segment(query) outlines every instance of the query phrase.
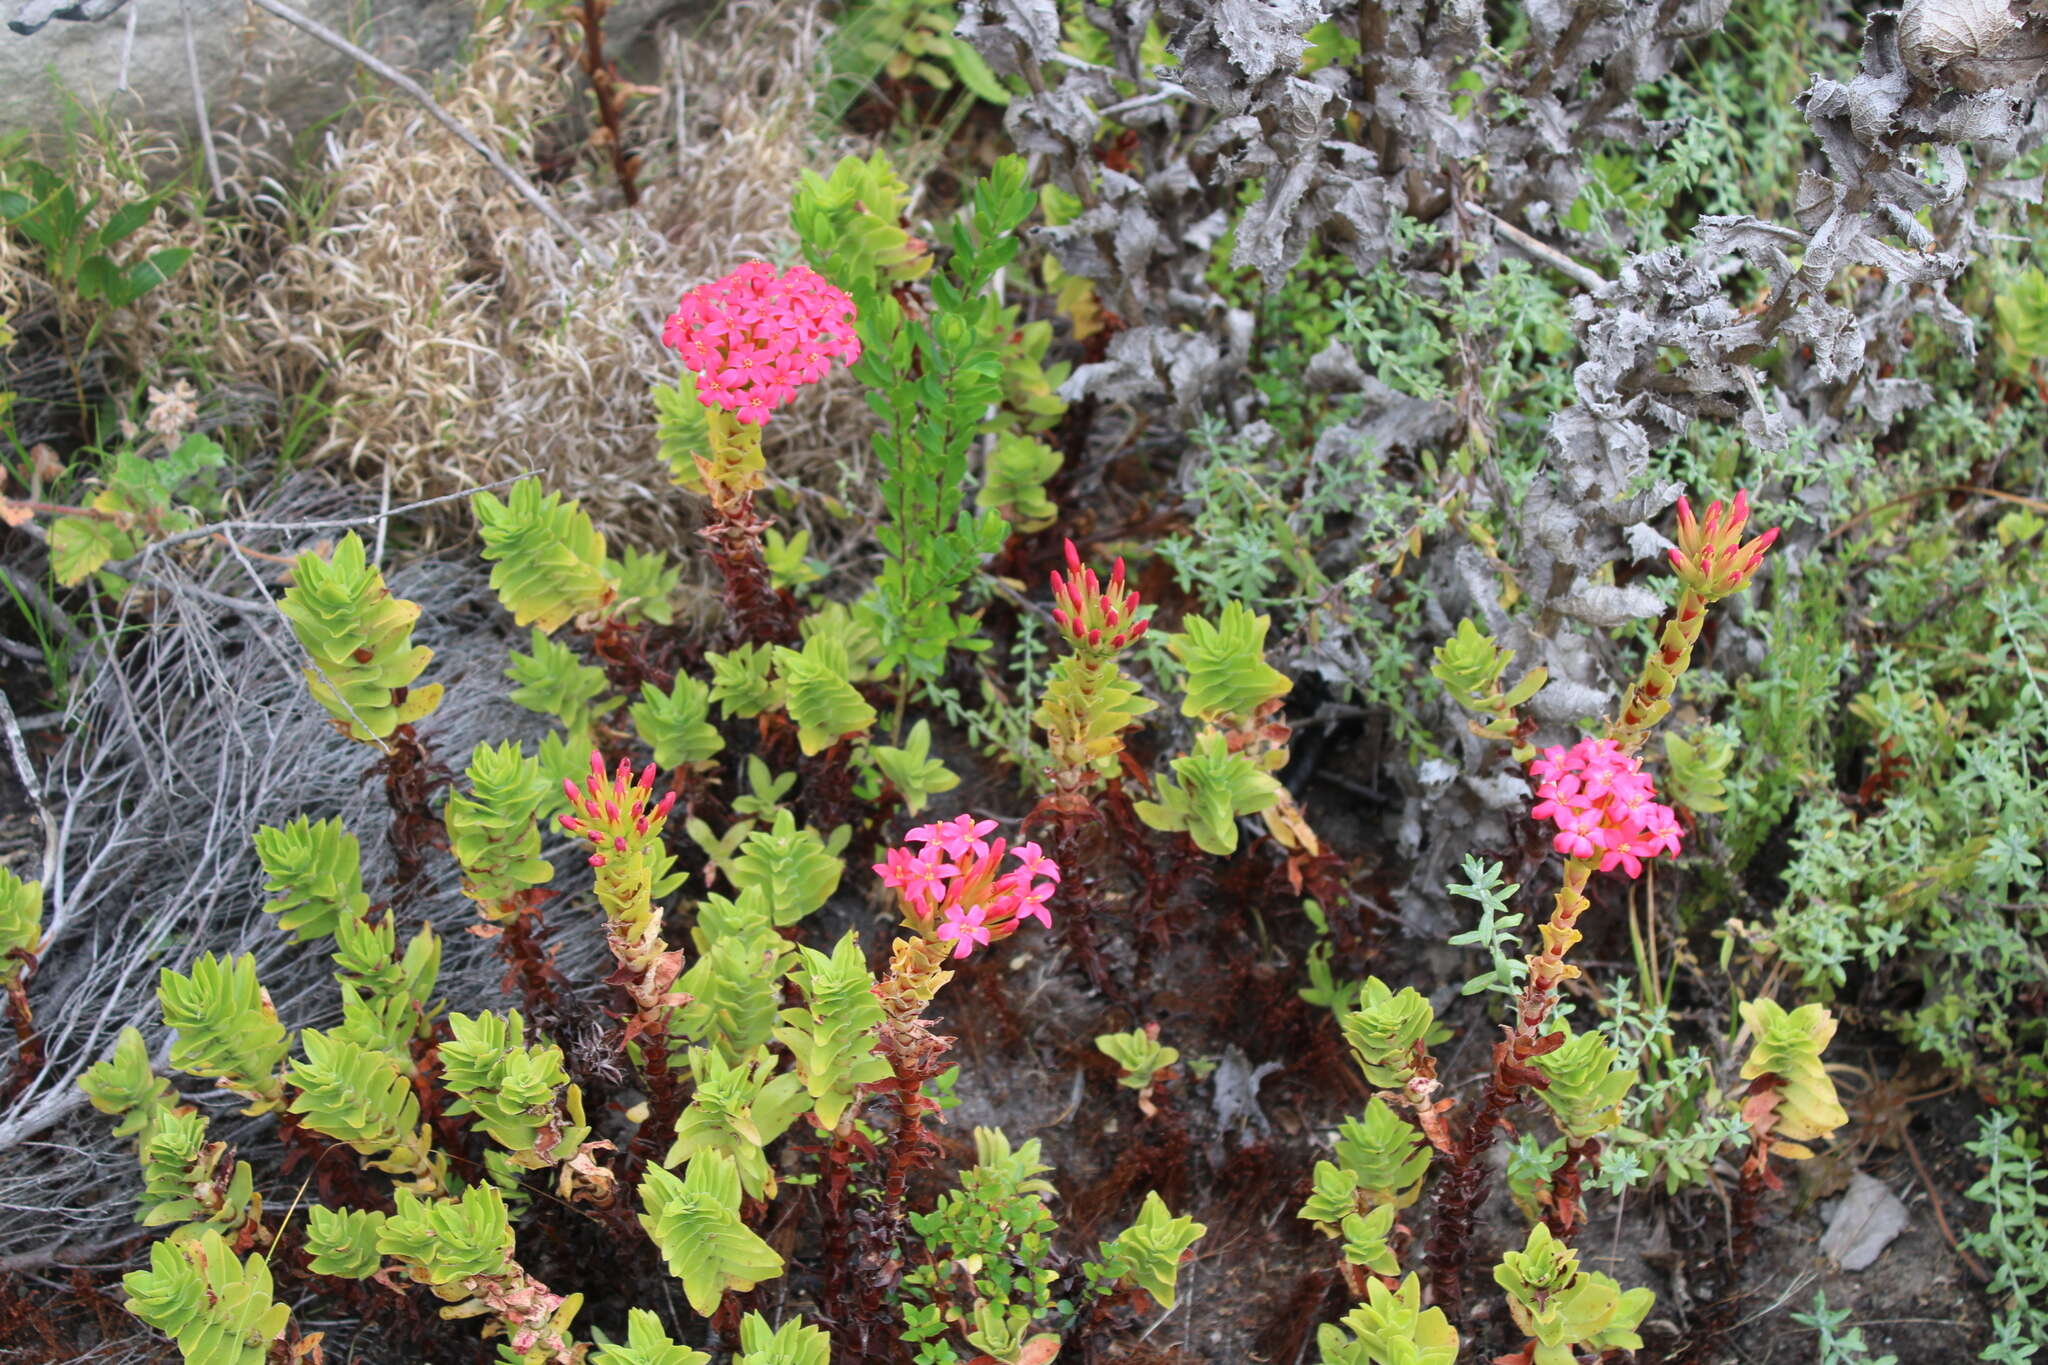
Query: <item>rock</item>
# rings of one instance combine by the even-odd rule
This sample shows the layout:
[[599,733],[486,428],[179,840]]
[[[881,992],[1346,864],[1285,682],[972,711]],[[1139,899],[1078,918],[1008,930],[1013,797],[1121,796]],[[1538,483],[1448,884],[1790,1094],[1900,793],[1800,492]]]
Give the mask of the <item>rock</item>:
[[1861,1271],[1874,1263],[1884,1248],[1904,1230],[1910,1220],[1906,1207],[1882,1182],[1864,1172],[1857,1172],[1832,1215],[1820,1243],[1821,1251],[1847,1271]]
[[[357,68],[353,60],[242,0],[133,0],[94,23],[52,17],[58,13],[107,11],[106,0],[75,0],[67,5],[45,0],[0,0],[9,19],[26,27],[45,21],[34,34],[0,30],[0,132],[54,132],[64,125],[69,93],[88,109],[102,110],[146,128],[184,134],[197,125],[181,9],[189,6],[197,58],[211,118],[218,123],[236,105],[275,119],[287,131],[298,132],[333,114],[352,97]],[[435,70],[455,56],[474,26],[475,0],[297,0],[292,7],[352,39],[379,57],[415,74]],[[616,0],[606,24],[608,47],[614,58],[668,6],[664,0]]]

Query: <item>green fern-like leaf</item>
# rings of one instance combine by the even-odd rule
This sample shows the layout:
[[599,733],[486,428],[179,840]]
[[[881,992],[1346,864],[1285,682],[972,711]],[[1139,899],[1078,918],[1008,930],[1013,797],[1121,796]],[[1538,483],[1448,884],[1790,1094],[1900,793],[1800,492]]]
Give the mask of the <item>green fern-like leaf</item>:
[[209,952],[196,961],[189,977],[167,968],[160,972],[158,996],[165,1024],[176,1031],[171,1053],[171,1065],[190,1074],[212,1078],[252,1101],[245,1113],[262,1113],[283,1102],[282,1066],[290,1046],[286,1033],[257,977],[253,955],[220,960]]
[[114,1131],[116,1137],[136,1136],[139,1146],[170,1111],[177,1107],[176,1097],[168,1081],[153,1070],[147,1045],[140,1031],[131,1026],[122,1029],[112,1055],[87,1069],[78,1083],[95,1109],[118,1118]]
[[401,725],[415,722],[434,712],[442,693],[441,685],[412,686],[433,655],[429,647],[411,644],[411,631],[421,608],[390,594],[379,571],[369,565],[362,540],[353,531],[341,539],[328,560],[309,552],[296,559],[292,572],[292,585],[278,605],[316,667],[306,672],[310,693],[328,711],[333,723],[352,739],[367,743],[387,737]]
[[657,1315],[647,1310],[636,1308],[629,1310],[627,1340],[624,1344],[614,1343],[600,1347],[591,1358],[592,1365],[708,1365],[712,1358],[705,1353],[680,1345],[667,1336]]
[[261,908],[265,913],[277,916],[279,929],[292,933],[296,943],[331,935],[341,919],[361,919],[367,912],[371,901],[362,888],[359,843],[337,817],[315,823],[302,816],[283,827],[259,827],[253,841],[268,878],[266,888],[274,897]]
[[702,1316],[711,1316],[726,1291],[743,1292],[782,1272],[782,1258],[740,1219],[741,1181],[733,1161],[722,1153],[707,1150],[691,1160],[680,1179],[661,1166],[649,1166],[640,1189],[645,1211],[638,1218],[676,1278],[682,1282],[689,1304]]
[[1198,738],[1192,753],[1172,761],[1173,777],[1162,778],[1157,785],[1159,802],[1140,801],[1133,804],[1140,819],[1152,828],[1170,831],[1186,830],[1200,849],[1218,857],[1234,854],[1238,841],[1237,818],[1267,810],[1279,799],[1281,789],[1276,779],[1244,754],[1230,751],[1223,733],[1210,728]]
[[642,700],[632,705],[630,715],[636,734],[653,752],[655,762],[664,770],[683,766],[706,767],[723,748],[723,738],[709,722],[710,686],[685,674],[678,674],[672,687],[666,694],[651,683],[642,683]]
[[541,838],[539,820],[552,792],[538,761],[525,756],[519,745],[509,740],[499,747],[478,744],[465,774],[467,791],[451,795],[443,817],[452,852],[464,870],[463,892],[495,919],[517,915],[516,899],[530,887],[544,885],[552,879],[552,866],[540,857]]
[[373,1210],[339,1210],[316,1204],[307,1209],[306,1248],[310,1257],[309,1267],[314,1273],[352,1279],[364,1279],[376,1273],[383,1263],[377,1245],[387,1215]]
[[272,1300],[273,1282],[267,1265],[260,1255],[237,1259],[219,1232],[210,1228],[196,1236],[159,1242],[151,1248],[151,1268],[123,1276],[130,1313],[175,1341],[188,1365],[263,1365],[272,1344],[284,1335],[289,1319],[289,1308]]
[[514,484],[503,503],[488,491],[475,493],[471,499],[483,544],[482,557],[494,564],[490,583],[520,628],[531,624],[547,635],[575,616],[602,612],[614,600],[614,589],[606,573],[605,539],[577,503],[544,491],[538,478],[525,478]]
[[1239,601],[1227,602],[1217,624],[1198,616],[1188,616],[1182,633],[1167,637],[1168,650],[1188,668],[1182,714],[1237,729],[1248,725],[1264,705],[1285,695],[1291,689],[1292,681],[1264,661],[1264,648],[1271,618],[1253,613]]

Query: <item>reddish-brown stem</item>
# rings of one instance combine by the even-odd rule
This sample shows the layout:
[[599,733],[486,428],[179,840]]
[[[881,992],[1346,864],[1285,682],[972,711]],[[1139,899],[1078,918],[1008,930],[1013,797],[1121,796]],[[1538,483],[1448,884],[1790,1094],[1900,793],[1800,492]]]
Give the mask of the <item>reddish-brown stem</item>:
[[22,970],[6,985],[7,1012],[17,1039],[17,1053],[13,1069],[4,1091],[0,1091],[0,1106],[10,1102],[24,1091],[42,1071],[46,1057],[45,1041],[34,1026],[26,986],[35,969],[36,959],[33,954],[17,949],[12,956],[23,963]]
[[699,531],[725,581],[725,603],[730,630],[741,642],[792,644],[797,640],[797,618],[792,601],[776,590],[760,550],[760,532],[768,525],[753,514],[751,493],[742,493],[729,499],[714,499],[713,520]]
[[637,159],[626,152],[623,133],[624,94],[619,85],[616,66],[606,58],[602,22],[611,0],[580,0],[575,14],[582,31],[583,42],[579,65],[591,83],[605,142],[616,178],[627,206],[637,206],[640,197],[637,182]]
[[[400,903],[409,896],[423,868],[427,850],[440,843],[442,826],[431,810],[430,799],[435,789],[449,781],[447,773],[436,766],[412,725],[400,725],[386,740],[387,750],[371,769],[384,779],[386,802],[392,816],[387,834],[398,865],[392,881]],[[402,689],[394,689],[394,701],[402,701]]]
[[1445,1167],[1435,1186],[1432,1226],[1425,1259],[1430,1272],[1433,1300],[1453,1323],[1461,1321],[1463,1280],[1475,1212],[1486,1190],[1487,1167],[1481,1159],[1494,1143],[1504,1114],[1519,1097],[1520,1085],[1516,1082],[1509,1042],[1495,1045],[1495,1069],[1484,1098],[1468,1130],[1448,1157],[1439,1156],[1439,1164]]
[[1567,1240],[1584,1221],[1583,1178],[1588,1172],[1598,1174],[1601,1143],[1597,1138],[1585,1142],[1568,1144],[1564,1158],[1551,1180],[1549,1205],[1545,1212],[1544,1221],[1554,1235]]
[[680,1079],[671,1067],[666,1028],[644,1031],[638,1036],[643,1060],[640,1072],[647,1096],[648,1114],[636,1130],[616,1165],[619,1185],[627,1191],[636,1190],[649,1164],[658,1160],[673,1136],[685,1102]]

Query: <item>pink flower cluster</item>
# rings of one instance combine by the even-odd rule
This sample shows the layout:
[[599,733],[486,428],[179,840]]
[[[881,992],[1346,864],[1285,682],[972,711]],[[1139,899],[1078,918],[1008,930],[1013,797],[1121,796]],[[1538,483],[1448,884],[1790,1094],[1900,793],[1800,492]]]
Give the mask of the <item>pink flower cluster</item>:
[[1119,650],[1141,638],[1148,631],[1149,619],[1141,619],[1142,602],[1136,590],[1126,591],[1125,563],[1121,556],[1115,560],[1108,584],[1101,583],[1093,569],[1084,567],[1071,539],[1063,543],[1068,571],[1064,578],[1057,569],[1051,573],[1052,590],[1056,604],[1051,616],[1074,649]]
[[1711,600],[1729,596],[1745,587],[1759,569],[1766,552],[1780,535],[1775,527],[1744,543],[1741,538],[1749,517],[1746,490],[1741,490],[1727,508],[1718,500],[1711,502],[1703,522],[1696,517],[1687,498],[1678,498],[1678,545],[1668,553],[1680,580]]
[[[963,815],[908,831],[905,844],[922,845],[915,853],[908,847],[887,850],[886,861],[872,866],[885,885],[899,892],[912,915],[922,924],[937,919],[936,938],[954,944],[953,957],[965,958],[975,948],[1010,936],[1026,918],[1051,927],[1046,902],[1056,890],[1062,871],[1035,843],[1024,843],[1011,851],[1004,840],[985,841],[997,822]],[[1007,855],[1017,864],[1005,872],[998,869]]]
[[649,807],[656,767],[650,761],[635,780],[629,759],[621,759],[615,774],[607,776],[601,753],[593,749],[590,759],[590,775],[582,789],[570,778],[563,778],[564,791],[573,807],[582,812],[582,818],[567,813],[558,818],[567,832],[589,839],[595,848],[588,861],[592,867],[605,867],[611,856],[629,854],[657,836],[678,797],[671,791]]
[[684,365],[698,376],[698,398],[706,406],[732,411],[743,424],[763,425],[777,406],[792,400],[800,386],[825,378],[834,357],[850,365],[861,353],[854,327],[855,307],[848,295],[805,266],[795,266],[778,276],[766,262],[753,261],[718,280],[687,291],[667,321],[662,341],[680,354]]
[[1530,764],[1540,802],[1531,810],[1532,818],[1553,820],[1559,831],[1552,841],[1556,851],[1574,859],[1600,858],[1600,871],[1622,868],[1631,879],[1641,875],[1643,860],[1662,854],[1678,854],[1680,833],[1673,809],[1655,801],[1653,779],[1641,770],[1641,760],[1623,751],[1613,740],[1586,738],[1568,749],[1553,745]]

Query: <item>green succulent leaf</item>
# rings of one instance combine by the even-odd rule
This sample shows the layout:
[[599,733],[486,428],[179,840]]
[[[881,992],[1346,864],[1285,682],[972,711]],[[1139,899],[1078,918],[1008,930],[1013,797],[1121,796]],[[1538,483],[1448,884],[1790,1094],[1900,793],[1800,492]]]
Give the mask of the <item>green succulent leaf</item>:
[[26,960],[38,954],[42,947],[43,888],[40,882],[23,880],[10,869],[0,868],[0,987],[14,980],[25,970]]
[[1376,1279],[1367,1282],[1367,1300],[1350,1311],[1336,1324],[1323,1324],[1318,1330],[1317,1339],[1322,1365],[1457,1365],[1460,1338],[1440,1308],[1420,1308],[1420,1283],[1414,1275],[1408,1275],[1395,1290]]
[[1292,681],[1265,662],[1264,649],[1271,618],[1256,614],[1238,601],[1227,602],[1216,624],[1194,614],[1185,619],[1184,632],[1167,637],[1168,650],[1188,668],[1182,714],[1214,724],[1240,729],[1250,724],[1263,706],[1291,691]]
[[630,715],[637,736],[652,750],[655,762],[663,769],[706,766],[722,749],[724,742],[717,729],[708,722],[711,693],[710,686],[685,674],[678,674],[671,689],[665,693],[650,683],[642,683],[642,701],[632,704]]
[[728,1062],[713,1049],[695,1048],[689,1053],[689,1066],[697,1087],[676,1128],[676,1138],[663,1162],[666,1167],[693,1161],[706,1152],[723,1156],[730,1162],[747,1196],[758,1199],[772,1199],[778,1186],[764,1150],[810,1107],[802,1081],[794,1074],[777,1071],[775,1058],[761,1055],[743,1062]]
[[784,683],[774,674],[775,646],[743,644],[726,653],[706,652],[706,661],[712,671],[711,694],[727,719],[748,719],[784,706]]
[[261,1113],[283,1102],[282,1068],[290,1043],[265,990],[258,983],[253,955],[221,960],[209,952],[195,962],[189,977],[166,968],[160,972],[158,995],[164,1023],[177,1032],[171,1051],[171,1065],[190,1074],[211,1078],[251,1100],[247,1113]]
[[805,755],[816,755],[846,737],[866,734],[878,715],[850,681],[853,668],[843,641],[821,633],[808,640],[801,651],[774,646],[775,667],[785,686],[785,708],[798,726],[799,747]]
[[1338,1165],[1357,1177],[1355,1190],[1367,1206],[1389,1204],[1400,1210],[1416,1203],[1431,1160],[1429,1146],[1415,1125],[1403,1118],[1379,1096],[1370,1097],[1362,1118],[1348,1118],[1342,1122],[1334,1148]]
[[1567,1041],[1554,1051],[1533,1058],[1534,1065],[1547,1079],[1548,1084],[1536,1092],[1566,1138],[1577,1144],[1608,1134],[1621,1124],[1621,1106],[1637,1078],[1637,1070],[1618,1067],[1618,1053],[1602,1034],[1593,1031],[1572,1035],[1566,1027]]
[[472,1114],[485,1133],[509,1153],[512,1166],[522,1169],[542,1168],[575,1153],[590,1133],[581,1120],[580,1092],[568,1082],[560,1047],[551,1043],[527,1047],[521,1015],[515,1010],[508,1015],[482,1014],[473,1018],[456,1012],[447,1019],[452,1036],[438,1047],[444,1083],[457,1098],[445,1111],[451,1115]]
[[830,1336],[823,1330],[793,1317],[773,1329],[760,1314],[750,1312],[743,1317],[740,1328],[741,1353],[734,1365],[827,1365],[830,1357]]
[[1045,485],[1064,464],[1061,453],[1035,437],[1012,431],[1000,432],[986,458],[983,485],[977,496],[977,508],[999,512],[1018,532],[1034,533],[1050,527],[1058,517],[1058,507],[1048,496]]
[[627,546],[621,557],[606,561],[605,572],[612,583],[616,602],[615,615],[630,624],[644,621],[664,625],[674,624],[672,597],[680,581],[681,568],[670,564],[665,554],[658,551],[645,553]]
[[810,829],[797,827],[793,813],[782,809],[769,829],[752,831],[740,844],[739,853],[725,870],[739,891],[757,888],[765,895],[775,927],[794,925],[824,905],[837,889],[845,866],[839,854],[851,832],[838,833],[829,842]]
[[782,1273],[783,1259],[740,1219],[741,1180],[733,1161],[721,1152],[707,1150],[691,1159],[681,1179],[661,1166],[649,1166],[640,1189],[644,1210],[639,1219],[675,1277],[683,1283],[686,1298],[697,1313],[707,1317],[715,1312],[725,1291],[743,1292]]
[[1176,1049],[1162,1045],[1157,1041],[1156,1028],[1151,1032],[1144,1029],[1098,1036],[1093,1040],[1098,1050],[1117,1063],[1124,1073],[1120,1078],[1120,1085],[1136,1090],[1142,1090],[1151,1085],[1156,1073],[1176,1065],[1180,1055]]
[[1404,988],[1397,994],[1376,977],[1366,979],[1358,1008],[1340,1021],[1346,1039],[1369,1084],[1381,1090],[1400,1091],[1415,1074],[1418,1055],[1434,1024],[1434,1013],[1426,998],[1412,988]]
[[296,943],[331,935],[341,919],[361,919],[367,912],[371,901],[362,888],[359,843],[337,817],[315,823],[302,816],[283,827],[260,826],[253,841],[268,878],[266,888],[274,897],[262,907],[264,912],[278,917],[278,928],[293,934]]
[[1535,1365],[1573,1365],[1579,1350],[1604,1351],[1639,1348],[1643,1343],[1634,1330],[1654,1304],[1654,1294],[1645,1288],[1623,1292],[1612,1277],[1580,1269],[1576,1252],[1555,1239],[1545,1225],[1534,1225],[1522,1250],[1506,1252],[1493,1277],[1508,1296],[1510,1312],[1518,1327],[1538,1343],[1531,1357]]
[[291,587],[278,605],[315,667],[306,672],[309,690],[342,732],[363,743],[384,739],[403,724],[415,723],[433,712],[441,699],[441,685],[412,686],[433,655],[428,646],[411,644],[411,629],[421,610],[417,604],[391,596],[380,571],[369,565],[361,538],[351,531],[336,546],[328,559],[308,551],[294,562]]
[[471,505],[479,525],[483,557],[494,564],[490,584],[521,628],[531,625],[549,635],[574,616],[601,613],[614,601],[614,588],[606,572],[605,538],[576,503],[556,493],[544,493],[539,478],[529,477],[516,482],[503,502],[486,490],[472,495]]
[[424,1199],[404,1188],[395,1192],[396,1210],[377,1230],[376,1248],[379,1255],[401,1261],[414,1281],[431,1286],[457,1285],[474,1278],[502,1275],[512,1263],[515,1239],[502,1194],[493,1184],[479,1184],[467,1188],[458,1199]]
[[872,744],[860,752],[859,759],[869,764],[904,798],[906,812],[914,815],[922,812],[932,796],[953,790],[960,785],[961,777],[941,761],[930,757],[931,731],[928,720],[920,719],[913,725],[902,747]]
[[790,1050],[796,1077],[803,1083],[819,1126],[835,1129],[863,1086],[876,1083],[891,1075],[890,1065],[875,1050],[875,1031],[884,1016],[855,933],[850,930],[843,935],[829,956],[815,949],[799,946],[802,965],[790,973],[790,979],[803,994],[803,1005],[783,1009],[772,1036]]
[[657,1314],[644,1309],[629,1309],[627,1341],[623,1344],[614,1343],[599,1347],[591,1358],[592,1365],[709,1365],[711,1358],[708,1354],[676,1343],[666,1333]]
[[175,1341],[188,1365],[263,1365],[273,1344],[284,1335],[289,1319],[289,1308],[272,1300],[273,1283],[267,1264],[259,1254],[237,1259],[218,1230],[208,1229],[194,1236],[160,1241],[152,1246],[150,1268],[123,1276],[130,1313]]
[[1148,1192],[1136,1222],[1113,1239],[1102,1244],[1097,1259],[1104,1272],[1102,1282],[1126,1280],[1147,1291],[1163,1309],[1171,1309],[1176,1301],[1177,1268],[1185,1252],[1206,1233],[1206,1227],[1189,1217],[1173,1217],[1156,1191]]
[[309,1268],[315,1273],[351,1279],[365,1279],[376,1273],[383,1263],[377,1244],[387,1216],[379,1211],[354,1209],[339,1210],[316,1204],[307,1209],[306,1248],[310,1256]]
[[516,901],[529,887],[546,885],[552,878],[552,866],[540,857],[541,837],[539,821],[553,794],[538,759],[527,758],[516,741],[500,745],[478,744],[465,773],[465,788],[450,796],[443,818],[453,853],[464,872],[463,892],[496,919],[517,913]]
[[1235,853],[1238,841],[1237,818],[1266,811],[1279,799],[1281,789],[1276,779],[1243,753],[1231,752],[1224,734],[1211,728],[1198,737],[1193,752],[1170,763],[1174,776],[1161,778],[1157,784],[1158,802],[1140,801],[1133,804],[1138,817],[1150,827],[1166,831],[1186,831],[1201,850],[1220,857]]
[[[569,732],[586,732],[596,716],[611,709],[611,701],[605,698],[607,683],[603,671],[582,663],[570,647],[552,640],[536,626],[531,634],[532,653],[511,652],[505,677],[515,685],[508,698],[526,709],[557,718]],[[587,763],[587,745],[580,760]]]
[[1775,1077],[1775,1122],[1771,1132],[1783,1154],[1796,1157],[1808,1154],[1800,1144],[1827,1137],[1848,1121],[1821,1056],[1837,1030],[1837,1022],[1823,1004],[1809,1003],[1788,1012],[1768,998],[1742,1003],[1739,1013],[1754,1035],[1753,1047],[1739,1074],[1750,1082],[1766,1076]]
[[394,1173],[424,1173],[431,1169],[431,1135],[423,1124],[414,1090],[390,1054],[369,1048],[337,1034],[307,1028],[300,1035],[306,1058],[292,1062],[291,1083],[298,1091],[290,1106],[309,1129],[346,1144],[368,1158],[372,1168]]
[[234,1161],[227,1143],[207,1140],[208,1120],[197,1112],[166,1111],[138,1149],[144,1184],[137,1220],[148,1226],[197,1223],[237,1226],[261,1206],[254,1201],[252,1173],[247,1163]]
[[1725,776],[1735,755],[1735,744],[1716,729],[1701,730],[1693,742],[1669,733],[1664,738],[1666,769],[1662,789],[1664,798],[1700,814],[1723,812],[1727,809]]
[[177,1107],[177,1099],[168,1081],[154,1071],[146,1043],[140,1031],[131,1026],[122,1029],[112,1055],[88,1068],[80,1079],[79,1086],[95,1109],[120,1119],[113,1131],[116,1137],[137,1136],[138,1148],[167,1114]]

